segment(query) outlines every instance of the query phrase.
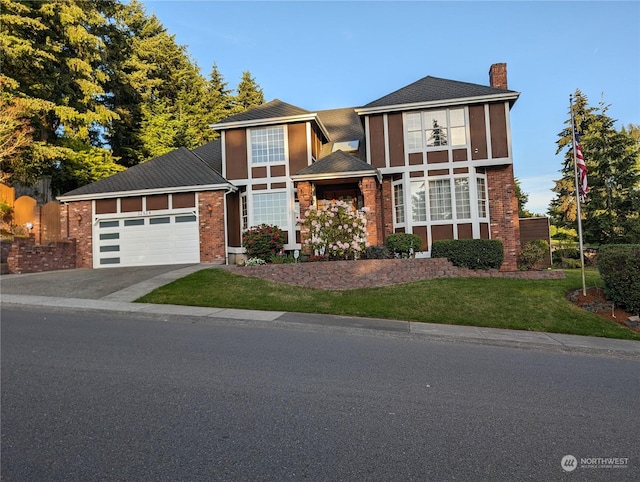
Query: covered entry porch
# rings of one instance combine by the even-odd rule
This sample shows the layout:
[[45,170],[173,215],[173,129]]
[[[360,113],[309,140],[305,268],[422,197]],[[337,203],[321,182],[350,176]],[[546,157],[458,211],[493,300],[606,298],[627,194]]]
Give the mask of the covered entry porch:
[[[302,218],[309,207],[317,205],[318,201],[325,201],[339,200],[352,204],[355,210],[364,210],[367,223],[367,240],[370,245],[381,245],[384,241],[384,235],[382,227],[382,178],[380,172],[369,164],[355,157],[341,151],[337,151],[300,171],[292,177],[297,189],[297,196],[300,208],[300,214]],[[309,233],[303,226],[300,233],[302,242],[308,237]]]

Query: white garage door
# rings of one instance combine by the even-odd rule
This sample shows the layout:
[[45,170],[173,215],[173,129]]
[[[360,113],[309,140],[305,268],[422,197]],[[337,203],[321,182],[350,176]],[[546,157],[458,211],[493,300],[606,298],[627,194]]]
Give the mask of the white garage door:
[[94,226],[94,268],[199,263],[200,259],[199,238],[197,216],[193,213],[187,213],[183,212],[153,216],[142,216],[119,218],[107,218],[99,219]]

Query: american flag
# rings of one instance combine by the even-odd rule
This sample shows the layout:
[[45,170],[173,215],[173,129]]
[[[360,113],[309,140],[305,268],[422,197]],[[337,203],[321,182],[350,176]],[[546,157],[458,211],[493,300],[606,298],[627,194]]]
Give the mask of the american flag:
[[579,192],[581,200],[584,202],[586,198],[588,190],[587,179],[587,167],[585,162],[577,128],[574,124],[574,137],[575,143],[574,147],[575,151],[575,156],[577,168],[578,180]]

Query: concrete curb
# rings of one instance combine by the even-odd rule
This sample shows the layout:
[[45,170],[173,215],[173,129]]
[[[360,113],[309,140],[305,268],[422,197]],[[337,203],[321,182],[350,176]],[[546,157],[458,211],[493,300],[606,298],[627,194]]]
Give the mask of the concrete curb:
[[[618,355],[640,359],[640,342],[635,341],[583,336],[501,329],[390,320],[283,312],[200,307],[138,303],[116,300],[119,296],[108,296],[99,300],[93,300],[73,298],[60,298],[30,295],[9,295],[2,295],[2,305],[23,305],[85,310],[96,310],[138,314],[169,315],[231,320],[267,322],[291,325],[310,325],[371,331],[382,331],[390,333],[401,333],[435,339],[497,344],[505,346],[550,348],[585,353]],[[176,273],[175,279],[183,276]]]

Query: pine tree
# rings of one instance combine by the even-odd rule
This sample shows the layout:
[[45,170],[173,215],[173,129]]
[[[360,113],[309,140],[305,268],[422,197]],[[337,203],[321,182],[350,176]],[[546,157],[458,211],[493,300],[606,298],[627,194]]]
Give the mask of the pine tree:
[[[625,130],[617,131],[614,126],[615,121],[607,115],[608,106],[601,102],[598,108],[588,106],[588,100],[578,89],[575,94],[574,114],[580,135],[582,148],[588,170],[589,193],[582,209],[583,238],[585,242],[599,244],[640,240],[640,227],[638,217],[640,202],[640,169],[638,168],[639,146]],[[570,118],[565,123],[569,126],[559,133],[558,146],[558,153],[568,146],[562,171],[563,177],[557,181],[553,190],[557,195],[550,205],[550,213],[556,225],[563,226],[572,226],[576,220],[576,205],[571,124]]]

